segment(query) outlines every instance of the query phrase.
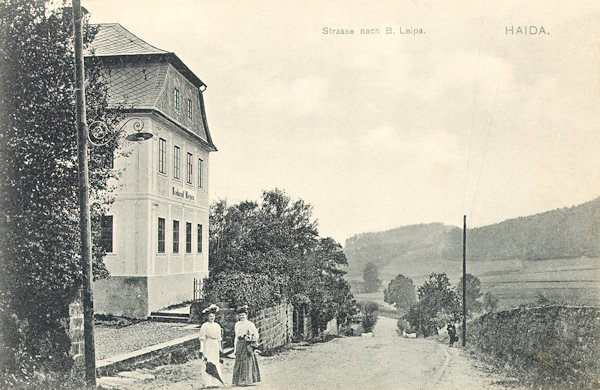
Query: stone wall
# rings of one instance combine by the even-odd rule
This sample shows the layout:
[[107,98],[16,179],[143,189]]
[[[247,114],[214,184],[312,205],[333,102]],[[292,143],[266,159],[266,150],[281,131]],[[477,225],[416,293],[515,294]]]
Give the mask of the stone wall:
[[149,315],[148,300],[148,278],[144,276],[133,277],[117,276],[110,276],[109,278],[98,280],[93,282],[94,303],[95,314],[107,314],[111,315],[145,319]]
[[596,307],[547,306],[534,308],[521,308],[488,314],[479,318],[468,325],[467,344],[471,347],[506,362],[515,369],[537,373],[546,376],[552,376],[557,380],[580,385],[585,388],[597,386],[600,375],[600,309]]
[[71,355],[74,361],[76,369],[81,371],[83,376],[85,366],[85,361],[84,352],[85,346],[83,329],[84,331],[84,315],[83,306],[81,300],[77,299],[69,305],[69,334],[71,341]]
[[270,307],[251,314],[249,319],[255,324],[259,332],[261,347],[264,350],[270,350],[290,343],[292,339],[293,329],[293,306],[287,303],[283,303],[276,306]]
[[[262,350],[269,350],[282,346],[291,342],[293,331],[293,305],[286,303],[282,303],[275,306],[256,311],[251,311],[248,319],[255,324],[259,332],[261,347]],[[234,330],[234,325],[237,320],[237,316],[233,308],[229,308],[227,303],[222,302],[216,302],[221,309],[217,314],[216,320],[221,326],[223,330],[223,344],[224,348],[229,348],[233,346]],[[205,316],[201,314],[202,309],[208,306],[207,302],[198,301],[192,303],[190,309],[190,322],[199,324],[205,321]]]

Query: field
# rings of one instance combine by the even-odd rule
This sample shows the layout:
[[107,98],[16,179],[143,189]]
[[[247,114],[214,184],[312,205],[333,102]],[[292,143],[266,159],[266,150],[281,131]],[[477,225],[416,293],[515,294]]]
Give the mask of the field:
[[600,305],[600,269],[598,259],[580,258],[577,259],[557,259],[541,261],[532,261],[522,262],[521,266],[503,272],[495,271],[484,271],[479,274],[483,291],[491,291],[499,297],[501,307],[513,307],[525,303],[533,303],[542,297],[558,303],[572,305]]
[[[499,297],[499,308],[508,308],[526,304],[534,303],[543,297],[547,299],[558,303],[572,305],[600,305],[600,260],[582,257],[578,258],[526,261],[517,259],[481,262],[467,261],[467,272],[477,276],[482,284],[482,292],[490,291]],[[380,271],[380,275],[384,288],[397,274],[401,274],[412,279],[416,288],[423,284],[428,278],[431,272],[445,272],[453,285],[457,285],[462,275],[462,262],[441,262],[434,264],[393,264]],[[363,299],[368,298],[377,300],[367,295],[355,292],[355,296]],[[360,277],[349,277],[353,285],[357,285]]]

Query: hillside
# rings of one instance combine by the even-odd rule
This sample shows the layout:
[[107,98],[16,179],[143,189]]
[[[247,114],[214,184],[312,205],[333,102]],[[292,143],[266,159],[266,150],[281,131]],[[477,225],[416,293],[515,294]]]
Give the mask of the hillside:
[[[551,295],[561,298],[581,294],[581,301],[593,302],[590,297],[598,297],[600,244],[600,197],[580,205],[509,220],[483,227],[467,229],[467,270],[481,279],[483,285],[503,295],[513,303],[526,295],[528,300],[534,300],[537,294]],[[369,262],[375,263],[385,284],[399,273],[410,277],[417,286],[423,283],[431,272],[446,272],[453,284],[457,284],[462,272],[462,229],[437,223],[402,227],[383,232],[359,234],[348,239],[343,249],[349,261],[348,280],[361,280],[363,267]],[[520,289],[519,295],[513,295]]]
[[374,263],[382,273],[389,268],[391,272],[399,266],[406,265],[431,264],[437,262],[441,259],[442,252],[447,250],[445,246],[449,243],[448,236],[454,228],[440,223],[407,226],[376,233],[363,233],[352,237],[345,241],[344,252],[349,260],[348,276],[362,276],[363,269],[368,262]]
[[[554,210],[530,216],[507,220],[497,224],[467,230],[467,237],[468,259],[472,261],[490,261],[516,258],[526,260],[543,260],[561,258],[598,257],[600,253],[600,197],[589,202],[576,206]],[[449,242],[442,256],[451,260],[457,260],[462,258],[462,230],[457,228],[448,235]]]

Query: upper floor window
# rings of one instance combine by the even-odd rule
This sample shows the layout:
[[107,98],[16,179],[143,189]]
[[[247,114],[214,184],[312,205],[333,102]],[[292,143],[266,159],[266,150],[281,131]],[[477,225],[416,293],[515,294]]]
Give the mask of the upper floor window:
[[178,146],[174,146],[174,158],[173,162],[174,166],[173,174],[175,179],[180,179],[180,149]]
[[203,187],[203,161],[202,159],[198,159],[198,187]]
[[192,103],[191,99],[188,98],[187,101],[187,116],[191,121],[193,114],[192,107]]
[[179,110],[180,108],[180,91],[178,87],[175,87],[174,90],[174,106],[175,110]]
[[187,164],[186,181],[188,184],[192,184],[193,176],[193,156],[191,153],[187,153]]
[[158,165],[159,163],[158,169],[160,173],[162,173],[166,174],[167,165],[166,160],[166,140],[165,140],[161,138],[159,140],[159,148]]
[[114,169],[114,150],[113,152],[107,153],[106,160],[106,168],[110,169]]

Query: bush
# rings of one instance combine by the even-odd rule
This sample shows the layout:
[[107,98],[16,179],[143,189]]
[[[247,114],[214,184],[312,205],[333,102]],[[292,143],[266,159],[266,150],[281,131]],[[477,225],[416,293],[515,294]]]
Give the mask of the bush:
[[377,304],[373,302],[369,302],[361,306],[362,318],[361,324],[365,333],[371,332],[373,329],[377,321],[378,308],[379,308]]
[[250,311],[257,310],[278,304],[281,300],[281,286],[265,275],[253,274],[221,272],[206,279],[202,285],[206,303],[225,302],[233,308],[239,305],[247,304]]
[[402,318],[400,318],[399,320],[398,318],[397,325],[398,331],[401,335],[404,332],[408,333],[412,333],[411,331],[411,327],[409,322]]

